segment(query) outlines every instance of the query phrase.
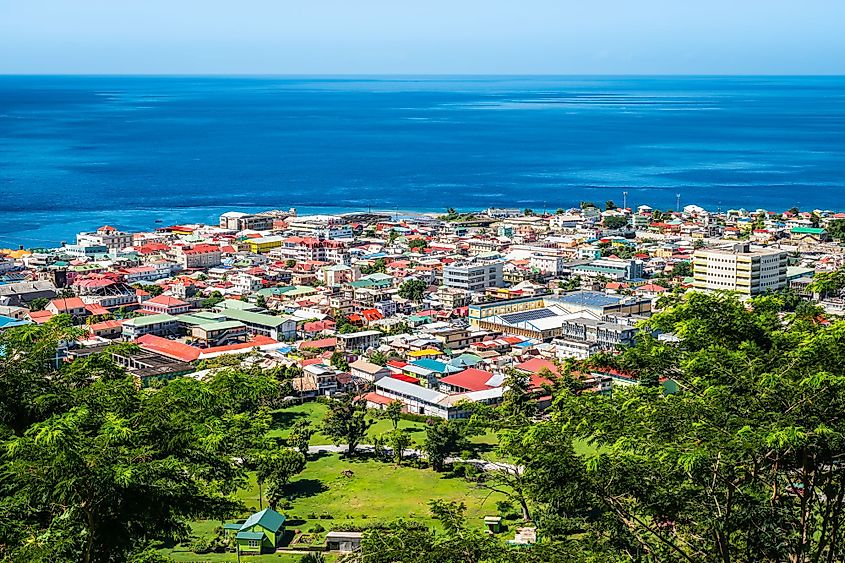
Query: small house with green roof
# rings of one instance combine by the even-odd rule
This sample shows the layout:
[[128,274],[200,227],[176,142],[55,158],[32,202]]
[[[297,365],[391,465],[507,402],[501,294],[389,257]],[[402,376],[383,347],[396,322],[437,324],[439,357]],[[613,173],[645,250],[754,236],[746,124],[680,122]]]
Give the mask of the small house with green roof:
[[236,542],[240,553],[252,553],[256,554],[275,551],[281,541],[284,531],[285,516],[269,507],[252,515],[242,524],[225,524],[224,529],[228,533],[234,533]]

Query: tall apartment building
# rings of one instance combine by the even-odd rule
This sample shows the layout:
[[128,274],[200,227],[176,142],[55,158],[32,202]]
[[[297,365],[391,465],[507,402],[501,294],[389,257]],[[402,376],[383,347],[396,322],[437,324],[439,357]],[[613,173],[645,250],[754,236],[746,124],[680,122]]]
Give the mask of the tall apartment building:
[[503,261],[499,260],[491,261],[475,261],[449,265],[443,268],[443,284],[448,287],[470,291],[482,291],[487,288],[494,287],[503,287],[504,283],[503,276]]
[[111,250],[119,250],[133,245],[133,239],[132,234],[120,231],[111,226],[107,225],[99,228],[96,232],[86,232],[78,233],[76,238],[78,246],[83,247],[104,246]]
[[702,249],[695,251],[693,260],[694,276],[694,288],[701,290],[721,290],[736,291],[745,295],[756,295],[769,290],[775,291],[787,287],[787,252],[770,249],[752,249],[749,243],[740,243],[729,249]]
[[275,217],[269,214],[250,214],[241,212],[231,211],[222,214],[219,219],[219,226],[225,229],[237,231],[248,230],[255,230],[260,231],[269,230],[272,228]]

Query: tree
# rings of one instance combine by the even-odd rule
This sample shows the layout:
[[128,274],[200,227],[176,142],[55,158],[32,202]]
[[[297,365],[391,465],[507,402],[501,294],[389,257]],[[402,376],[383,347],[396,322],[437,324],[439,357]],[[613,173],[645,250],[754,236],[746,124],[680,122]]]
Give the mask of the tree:
[[159,296],[163,293],[164,289],[162,286],[154,284],[139,284],[141,283],[133,285],[137,288],[147,292],[153,297]]
[[622,229],[628,225],[628,216],[610,215],[612,216],[605,216],[603,219],[603,223],[606,228],[612,230]]
[[50,300],[46,298],[36,298],[29,303],[29,307],[30,311],[40,311],[45,309],[48,304],[49,304]]
[[431,421],[426,428],[426,436],[421,448],[425,453],[434,471],[442,471],[447,458],[460,452],[468,446],[467,436],[469,435],[469,429],[466,422],[455,420],[442,420]]
[[414,239],[408,243],[409,248],[418,252],[422,252],[426,248],[428,247],[428,242],[424,239]]
[[297,421],[293,426],[286,443],[295,448],[305,456],[308,457],[310,441],[316,431],[312,426],[310,421],[306,419],[302,419]]
[[835,219],[828,222],[826,226],[826,229],[830,236],[835,240],[841,241],[845,240],[845,219]]
[[335,349],[331,356],[330,360],[330,364],[337,369],[345,372],[349,370],[349,363],[346,355],[343,351],[339,349]]
[[607,200],[605,203],[605,210],[612,210],[617,209],[617,207],[613,200]]
[[395,229],[390,229],[388,236],[388,244],[392,245],[398,237],[399,236]]
[[523,212],[524,215],[527,216],[534,216],[535,214],[534,210],[530,208],[525,208]]
[[221,302],[225,299],[221,292],[214,290],[209,296],[209,297],[202,301],[202,308],[211,308],[215,306]]
[[693,275],[692,266],[689,261],[681,261],[674,265],[670,275],[676,278],[678,277],[683,278],[689,277]]
[[255,301],[256,306],[266,310],[267,307],[267,301],[265,296],[260,294],[256,297],[256,303]]
[[511,368],[507,370],[505,379],[503,383],[505,390],[503,394],[501,408],[506,419],[515,419],[522,423],[537,414],[537,403],[531,395],[529,391],[530,383],[530,379],[529,375]]
[[400,421],[402,412],[403,404],[401,401],[395,400],[389,403],[384,411],[386,416],[391,422],[395,431],[398,427],[399,421]]
[[348,447],[346,455],[352,456],[361,440],[366,434],[373,422],[367,418],[366,402],[361,399],[357,399],[351,396],[346,396],[338,400],[333,400],[328,403],[329,409],[323,421],[323,433],[334,441],[335,445],[346,443]]
[[109,354],[94,354],[81,363],[54,364],[56,341],[68,338],[75,329],[52,320],[44,325],[11,329],[0,335],[0,347],[17,362],[0,362],[0,412],[3,485],[0,495],[0,507],[4,516],[0,528],[0,554],[10,560],[69,560],[89,562],[130,560],[133,553],[143,551],[149,541],[180,541],[188,536],[187,519],[227,517],[240,506],[226,496],[246,480],[246,470],[237,460],[260,446],[269,428],[269,418],[257,410],[245,415],[234,407],[244,403],[230,400],[244,391],[237,388],[224,395],[212,389],[211,385],[191,378],[173,380],[157,388],[139,388]]
[[404,429],[393,428],[395,429],[385,434],[385,443],[392,449],[394,461],[397,465],[401,465],[405,450],[410,447],[413,442],[409,433]]
[[259,487],[266,482],[268,486],[267,491],[268,503],[274,510],[284,495],[284,488],[290,481],[293,476],[302,472],[306,463],[305,456],[299,451],[288,448],[284,448],[277,451],[260,455],[256,465],[256,476]]
[[594,202],[590,201],[580,201],[579,206],[582,210],[590,208],[595,208],[596,206]]
[[378,258],[371,264],[366,264],[360,267],[360,270],[363,275],[369,275],[375,273],[386,273],[386,260],[383,258]]
[[423,280],[412,279],[413,280],[408,280],[402,283],[399,288],[399,296],[405,299],[408,299],[417,302],[421,300],[424,296],[428,285]]

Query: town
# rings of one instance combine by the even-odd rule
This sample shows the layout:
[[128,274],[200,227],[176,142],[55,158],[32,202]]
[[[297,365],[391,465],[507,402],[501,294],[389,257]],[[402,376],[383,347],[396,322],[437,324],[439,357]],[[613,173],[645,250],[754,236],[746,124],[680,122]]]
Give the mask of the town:
[[[164,225],[147,232],[124,232],[107,224],[54,248],[0,249],[0,332],[62,319],[79,331],[76,339],[58,341],[52,362],[60,367],[104,352],[131,375],[138,389],[156,388],[181,377],[206,382],[223,366],[255,367],[292,374],[284,401],[303,412],[326,407],[320,401],[349,396],[379,417],[396,407],[407,420],[463,420],[502,403],[514,374],[524,378],[527,395],[542,414],[552,402],[551,380],[563,374],[565,363],[616,354],[643,338],[670,343],[678,338],[644,322],[689,294],[730,292],[742,300],[788,291],[831,317],[845,312],[842,277],[836,275],[845,265],[845,214],[826,211],[705,210],[693,205],[664,212],[647,206],[622,208],[609,201],[543,213],[529,209],[446,210],[440,215],[365,212],[334,215],[298,215],[296,210],[222,214],[217,224]],[[243,554],[281,549],[285,519],[275,504],[225,528]],[[603,395],[641,383],[635,373],[596,363],[578,373],[579,392]],[[360,549],[361,532],[335,529],[319,539],[328,549],[343,553]],[[532,544],[537,537],[527,517],[509,543]],[[490,533],[499,532],[500,516],[485,517]],[[668,375],[658,381],[665,393],[673,393],[674,383]],[[399,443],[399,455],[423,455],[408,444]]]

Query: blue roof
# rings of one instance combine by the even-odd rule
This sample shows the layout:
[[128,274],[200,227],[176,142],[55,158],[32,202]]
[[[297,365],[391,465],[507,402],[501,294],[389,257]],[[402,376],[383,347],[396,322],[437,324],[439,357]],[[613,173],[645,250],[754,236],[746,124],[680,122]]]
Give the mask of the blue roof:
[[562,302],[572,304],[584,305],[594,307],[604,307],[618,304],[621,300],[620,298],[607,295],[599,292],[589,291],[577,291],[577,292],[566,294],[558,299]]
[[277,532],[281,528],[285,521],[285,516],[270,508],[267,508],[250,516],[239,529],[243,530],[247,530],[255,525],[259,525],[273,532]]
[[445,373],[447,367],[445,363],[436,360],[430,359],[420,359],[410,363],[413,365],[426,369],[440,373]]
[[11,317],[5,316],[0,316],[0,329],[11,328],[31,324],[30,321],[24,320],[19,320]]

